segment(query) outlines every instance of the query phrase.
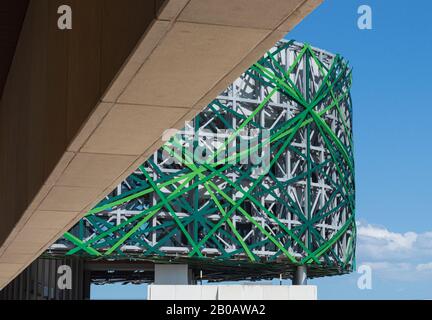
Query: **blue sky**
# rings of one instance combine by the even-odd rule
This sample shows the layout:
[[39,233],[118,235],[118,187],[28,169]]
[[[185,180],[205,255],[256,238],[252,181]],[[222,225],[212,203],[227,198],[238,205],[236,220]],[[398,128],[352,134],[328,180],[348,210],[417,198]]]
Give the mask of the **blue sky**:
[[[286,38],[305,42],[334,53],[339,53],[349,60],[353,69],[354,143],[355,141],[357,219],[360,223],[357,253],[357,264],[369,264],[372,268],[372,290],[360,290],[357,286],[358,273],[309,281],[318,286],[319,299],[432,299],[432,209],[430,203],[432,196],[432,153],[430,148],[432,144],[432,105],[430,97],[432,90],[432,23],[430,16],[432,9],[432,1],[418,0],[405,1],[399,0],[325,0],[323,4],[299,24]],[[144,298],[147,290],[142,286],[130,286],[111,285],[92,287],[92,298]],[[361,30],[357,28],[358,7],[365,4],[372,8],[372,30]]]

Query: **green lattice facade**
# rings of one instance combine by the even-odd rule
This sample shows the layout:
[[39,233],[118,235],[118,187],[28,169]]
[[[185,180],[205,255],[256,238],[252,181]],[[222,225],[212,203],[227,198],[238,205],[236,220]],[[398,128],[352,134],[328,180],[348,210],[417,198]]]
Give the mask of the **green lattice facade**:
[[[355,262],[355,198],[351,100],[350,96],[351,70],[344,58],[292,41],[281,41],[206,107],[196,118],[182,129],[68,232],[51,249],[51,253],[83,256],[89,259],[128,259],[161,262],[185,262],[221,279],[278,277],[281,273],[289,278],[297,265],[308,265],[308,277],[347,273],[353,269]],[[252,155],[268,161],[252,163]],[[198,162],[195,153],[198,148],[202,156]]]

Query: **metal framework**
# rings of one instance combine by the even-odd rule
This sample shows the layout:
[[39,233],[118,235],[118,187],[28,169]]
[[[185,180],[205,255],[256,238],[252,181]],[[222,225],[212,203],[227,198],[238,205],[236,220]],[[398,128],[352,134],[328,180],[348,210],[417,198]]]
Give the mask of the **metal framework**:
[[[281,41],[206,107],[192,122],[188,124],[93,209],[61,239],[48,250],[49,255],[81,255],[87,259],[144,260],[165,263],[185,262],[204,271],[208,279],[218,280],[251,278],[262,279],[283,276],[292,277],[296,266],[307,265],[309,278],[351,272],[355,263],[355,196],[351,100],[350,95],[351,71],[346,60],[339,56],[292,41]],[[245,161],[254,151],[269,155],[268,171],[257,171],[257,165]],[[241,143],[251,138],[251,133],[260,139],[255,145],[248,144],[247,151],[238,151]],[[193,152],[198,148],[208,156],[204,161],[197,162]],[[214,134],[223,139],[214,140]]]

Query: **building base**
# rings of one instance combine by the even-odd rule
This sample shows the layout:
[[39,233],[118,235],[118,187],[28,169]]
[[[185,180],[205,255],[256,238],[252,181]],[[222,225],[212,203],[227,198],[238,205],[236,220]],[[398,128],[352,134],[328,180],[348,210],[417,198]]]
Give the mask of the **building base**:
[[283,285],[197,285],[157,285],[153,284],[148,286],[148,300],[317,300],[317,287],[310,285],[295,285],[291,286]]
[[[45,258],[38,258],[32,263],[19,275],[5,287],[0,292],[0,300],[86,300],[90,299],[90,275],[84,268],[84,261],[80,259],[70,258],[57,259]],[[69,284],[65,287],[62,286],[64,276],[70,279],[64,281]],[[65,267],[70,271],[70,275],[65,271]]]

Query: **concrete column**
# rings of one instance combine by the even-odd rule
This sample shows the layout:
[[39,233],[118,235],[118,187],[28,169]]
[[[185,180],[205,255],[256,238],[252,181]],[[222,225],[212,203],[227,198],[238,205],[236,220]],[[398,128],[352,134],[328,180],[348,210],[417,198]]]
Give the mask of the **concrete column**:
[[161,285],[186,285],[195,284],[195,281],[192,270],[190,270],[187,264],[155,264],[155,271],[154,284]]
[[307,285],[307,267],[304,265],[300,265],[302,266],[298,266],[295,272],[292,283],[294,285]]

